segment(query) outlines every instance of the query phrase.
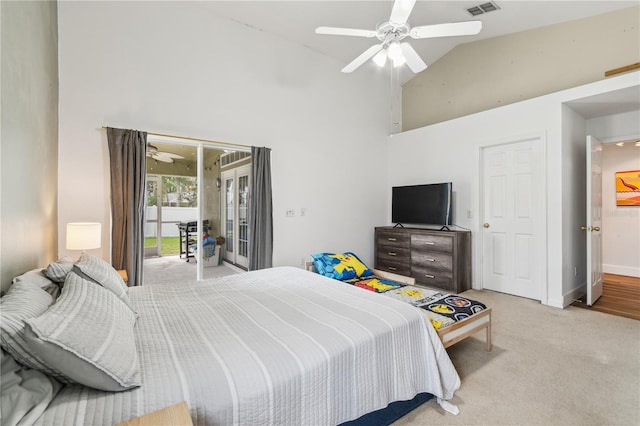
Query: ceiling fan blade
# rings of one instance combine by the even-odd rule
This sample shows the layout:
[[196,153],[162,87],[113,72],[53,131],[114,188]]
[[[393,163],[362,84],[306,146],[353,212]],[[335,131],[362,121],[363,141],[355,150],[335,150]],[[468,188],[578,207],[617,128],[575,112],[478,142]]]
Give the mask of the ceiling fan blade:
[[406,62],[409,67],[414,73],[418,73],[422,71],[427,68],[427,64],[423,61],[411,45],[406,42],[400,43],[400,47],[405,58]]
[[383,49],[383,44],[378,44],[372,46],[360,55],[340,71],[344,73],[350,73],[359,67],[365,62],[375,55],[381,50]]
[[154,159],[161,162],[168,163],[173,163],[174,161],[173,159],[169,157],[165,157],[160,155],[155,155],[150,156]]
[[397,24],[405,24],[415,4],[416,0],[395,0],[395,2],[391,13],[390,22]]
[[326,27],[317,27],[315,31],[316,34],[329,35],[354,36],[371,38],[377,35],[376,31],[370,30],[354,29],[348,28]]
[[180,159],[184,159],[184,157],[178,154],[171,153],[167,152],[162,152],[161,151],[154,153],[154,155],[159,156],[161,156],[167,158]]
[[473,35],[478,34],[482,28],[482,21],[465,21],[467,22],[450,23],[431,25],[421,26],[412,28],[409,35],[414,39],[418,39],[442,37],[452,36]]

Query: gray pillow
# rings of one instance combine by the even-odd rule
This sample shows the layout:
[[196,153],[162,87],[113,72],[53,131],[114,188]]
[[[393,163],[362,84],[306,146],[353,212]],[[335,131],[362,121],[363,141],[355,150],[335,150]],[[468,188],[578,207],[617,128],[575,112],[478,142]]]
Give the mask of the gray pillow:
[[25,338],[25,321],[39,316],[45,312],[53,302],[52,296],[35,284],[28,281],[16,281],[9,289],[6,295],[0,298],[0,346],[18,362],[24,366],[44,372],[64,382],[64,378],[55,370],[46,365],[40,357],[33,353]]
[[2,424],[9,426],[20,424],[24,425],[31,424],[41,415],[60,389],[61,385],[56,381],[39,371],[22,367],[10,356],[1,349],[1,361],[2,381],[0,381],[0,392],[3,396],[0,400],[0,411],[2,415]]
[[73,267],[73,271],[80,276],[87,280],[98,284],[111,291],[129,307],[133,312],[134,310],[127,294],[128,288],[121,276],[118,273],[109,263],[98,257],[83,252],[78,261]]
[[66,276],[73,268],[73,261],[69,258],[63,257],[54,262],[51,262],[43,272],[48,278],[57,283],[64,283]]
[[90,283],[72,271],[67,276],[62,292],[56,303],[41,316],[26,321],[27,325],[25,333],[29,347],[48,365],[61,372],[70,380],[97,389],[108,391],[120,391],[141,385],[140,373],[134,333],[135,314],[111,292],[102,287]]
[[26,272],[21,275],[14,278],[12,283],[25,282],[29,282],[36,285],[52,295],[54,299],[59,295],[60,291],[59,285],[50,279],[44,274],[44,270],[41,268],[37,268]]

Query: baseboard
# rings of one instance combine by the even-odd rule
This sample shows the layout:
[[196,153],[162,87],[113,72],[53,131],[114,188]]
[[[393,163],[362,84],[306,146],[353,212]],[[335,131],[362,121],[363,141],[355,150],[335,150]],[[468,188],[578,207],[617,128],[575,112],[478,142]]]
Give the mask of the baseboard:
[[583,282],[583,284],[564,294],[563,297],[562,307],[564,308],[572,304],[574,301],[579,300],[586,294],[586,288],[587,284]]
[[640,267],[636,267],[626,266],[617,265],[603,264],[603,272],[606,273],[627,276],[636,277],[640,277]]
[[565,307],[563,304],[563,300],[547,299],[546,303],[540,302],[543,304],[547,306],[563,309]]

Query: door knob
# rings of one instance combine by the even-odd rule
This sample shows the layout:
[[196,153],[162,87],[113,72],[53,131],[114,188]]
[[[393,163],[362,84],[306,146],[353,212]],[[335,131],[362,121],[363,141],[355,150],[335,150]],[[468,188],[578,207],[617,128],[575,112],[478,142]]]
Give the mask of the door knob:
[[484,223],[483,226],[485,228],[489,228],[490,227],[489,223]]
[[581,226],[580,229],[581,230],[585,231],[589,229],[585,226]]
[[600,231],[600,227],[595,226],[595,227],[592,228],[592,230],[598,232],[596,231]]

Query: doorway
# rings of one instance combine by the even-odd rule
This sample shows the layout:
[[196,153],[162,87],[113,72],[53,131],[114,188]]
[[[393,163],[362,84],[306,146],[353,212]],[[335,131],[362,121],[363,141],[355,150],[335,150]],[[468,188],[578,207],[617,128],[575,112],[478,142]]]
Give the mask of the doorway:
[[480,154],[481,233],[481,270],[482,288],[537,300],[546,299],[546,255],[544,184],[543,136],[535,135],[506,141],[494,145],[482,147]]
[[[638,311],[640,307],[631,305],[623,308],[629,302],[628,297],[636,294],[638,289],[637,285],[640,278],[640,261],[637,255],[640,250],[640,208],[618,200],[618,188],[619,172],[630,171],[638,171],[631,174],[637,179],[640,177],[640,134],[633,137],[614,138],[603,140],[600,146],[599,159],[600,172],[596,184],[587,187],[588,199],[599,199],[601,213],[599,222],[593,222],[588,215],[585,229],[596,227],[601,228],[600,239],[601,254],[596,264],[589,262],[589,243],[587,247],[587,277],[600,274],[604,276],[603,285],[595,295],[591,293],[592,280],[588,280],[586,298],[583,299],[585,305],[592,306],[597,310],[605,309],[614,314],[618,310]],[[593,231],[587,237],[588,244]]]
[[[164,269],[162,273],[145,274],[145,283],[147,276],[153,276],[156,280],[171,276],[173,281],[200,279],[218,275],[226,247],[226,241],[222,219],[222,158],[235,155],[239,150],[222,145],[177,138],[149,136],[148,143],[153,147],[147,151],[147,178],[145,242],[145,264]],[[245,236],[244,241],[231,240],[234,247],[249,243]],[[246,209],[240,208],[234,217],[246,217]],[[248,236],[247,230],[239,226],[235,234]],[[180,279],[169,272],[175,268],[180,270]],[[204,247],[200,241],[215,242],[215,246]],[[238,199],[246,198],[246,194],[238,193]],[[248,267],[248,256],[244,262]],[[244,264],[241,258],[239,264]],[[146,256],[156,257],[151,259]]]

